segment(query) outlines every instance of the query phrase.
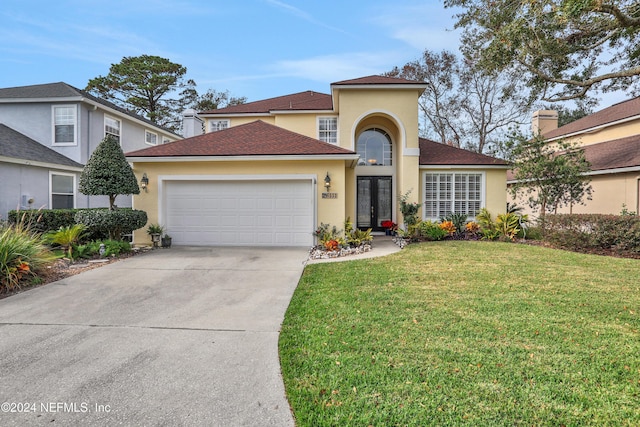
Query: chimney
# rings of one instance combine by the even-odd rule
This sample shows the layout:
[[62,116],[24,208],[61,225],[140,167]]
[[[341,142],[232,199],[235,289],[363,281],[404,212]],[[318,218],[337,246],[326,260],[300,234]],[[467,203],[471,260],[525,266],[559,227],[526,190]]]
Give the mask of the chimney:
[[204,133],[203,125],[204,121],[198,116],[196,111],[192,109],[188,109],[183,112],[183,129],[182,133],[185,138],[201,135]]
[[553,110],[538,110],[533,113],[532,122],[532,130],[534,135],[540,134],[544,134],[558,128],[558,115],[557,111]]

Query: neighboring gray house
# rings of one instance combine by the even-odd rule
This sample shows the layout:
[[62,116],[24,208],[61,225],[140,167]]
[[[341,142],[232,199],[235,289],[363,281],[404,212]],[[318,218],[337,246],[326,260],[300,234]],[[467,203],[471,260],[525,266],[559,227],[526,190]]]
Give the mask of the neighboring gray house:
[[[78,192],[78,183],[80,174],[89,157],[106,135],[112,135],[120,141],[123,151],[128,152],[181,139],[182,137],[138,115],[133,114],[113,104],[67,84],[56,83],[0,89],[0,219],[6,219],[8,211],[15,209],[106,207],[109,199],[104,196],[88,196]],[[131,196],[118,196],[116,203],[119,207],[131,207]]]

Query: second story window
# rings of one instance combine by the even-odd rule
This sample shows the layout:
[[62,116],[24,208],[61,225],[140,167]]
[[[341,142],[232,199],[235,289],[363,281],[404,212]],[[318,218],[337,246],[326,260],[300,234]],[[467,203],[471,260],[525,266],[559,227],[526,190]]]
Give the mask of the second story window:
[[105,125],[105,137],[110,135],[114,138],[120,143],[121,131],[121,122],[118,120],[108,116],[106,116],[104,121]]
[[158,137],[159,136],[155,133],[147,131],[145,131],[145,143],[149,145],[157,145]]
[[54,137],[53,141],[54,145],[76,145],[76,124],[77,120],[76,113],[76,106],[53,106],[53,133]]
[[209,120],[209,130],[210,132],[214,132],[226,129],[229,127],[229,120],[224,119],[226,120]]
[[338,139],[337,136],[337,117],[318,117],[318,139],[322,141],[334,144],[337,144]]
[[380,129],[372,128],[361,133],[358,137],[356,145],[356,150],[360,157],[358,162],[358,166],[392,166],[392,143],[388,134],[384,131]]

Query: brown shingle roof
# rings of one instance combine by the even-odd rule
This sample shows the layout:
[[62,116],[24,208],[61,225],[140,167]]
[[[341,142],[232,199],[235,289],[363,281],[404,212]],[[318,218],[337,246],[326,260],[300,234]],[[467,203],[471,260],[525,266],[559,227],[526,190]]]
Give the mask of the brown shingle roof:
[[503,160],[474,152],[439,143],[425,138],[419,138],[420,153],[419,162],[420,165],[474,165],[508,166],[508,162]]
[[391,84],[400,85],[420,85],[425,83],[401,78],[383,76],[379,75],[368,76],[359,78],[332,83],[332,86],[351,85],[387,85]]
[[640,166],[640,134],[632,136],[605,142],[584,147],[585,157],[591,164],[591,170],[595,171],[631,167]]
[[297,155],[354,155],[355,153],[332,144],[326,143],[258,120],[250,123],[173,142],[166,144],[126,153],[126,157],[172,157],[195,156],[244,156]]
[[549,139],[571,134],[631,117],[640,115],[640,97],[619,103],[587,116],[554,130],[548,132],[544,134],[545,139]]
[[330,95],[312,91],[307,91],[294,94],[232,106],[224,108],[206,111],[199,113],[204,115],[209,114],[221,115],[236,114],[244,114],[267,113],[275,110],[279,111],[286,110],[296,111],[305,110],[332,110],[332,100]]

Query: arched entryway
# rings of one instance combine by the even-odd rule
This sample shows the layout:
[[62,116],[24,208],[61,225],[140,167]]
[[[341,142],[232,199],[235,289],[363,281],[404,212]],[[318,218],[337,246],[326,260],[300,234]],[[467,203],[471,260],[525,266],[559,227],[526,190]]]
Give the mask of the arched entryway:
[[356,170],[357,180],[356,227],[363,229],[371,228],[375,231],[384,231],[382,224],[386,221],[393,221],[393,216],[394,186],[393,188],[394,172],[393,158],[394,146],[390,132],[379,126],[371,125],[362,128],[356,138],[356,151],[360,156]]

